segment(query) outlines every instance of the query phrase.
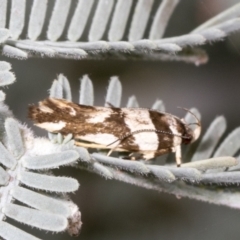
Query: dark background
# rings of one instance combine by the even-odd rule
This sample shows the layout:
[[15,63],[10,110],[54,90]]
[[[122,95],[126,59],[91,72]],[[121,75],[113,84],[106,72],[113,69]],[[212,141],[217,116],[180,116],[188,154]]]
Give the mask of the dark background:
[[[97,61],[83,60],[79,61],[58,59],[34,58],[22,61],[2,57],[2,59],[10,62],[17,77],[17,83],[4,89],[7,94],[6,102],[19,120],[31,127],[32,123],[27,119],[27,104],[35,103],[46,97],[52,82],[62,72],[70,81],[75,101],[78,101],[79,85],[79,78],[87,73],[94,83],[95,93],[95,105],[103,105],[109,78],[114,75],[119,76],[123,86],[122,106],[126,105],[129,96],[136,95],[141,107],[150,107],[157,98],[162,99],[165,103],[167,111],[181,117],[185,114],[176,108],[177,106],[190,107],[197,107],[202,115],[202,121],[204,130],[217,115],[224,115],[228,123],[227,133],[239,126],[240,79],[240,66],[239,35],[235,34],[226,40],[203,47],[208,51],[210,59],[207,64],[197,67],[191,64],[176,62],[146,61],[131,61],[109,60]],[[178,199],[174,196],[143,189],[113,180],[106,180],[96,175],[86,172],[73,169],[67,169],[62,174],[78,178],[81,184],[79,191],[71,197],[79,205],[82,215],[83,226],[81,234],[77,239],[93,239],[104,240],[117,239],[121,240],[136,239],[140,240],[147,239],[165,239],[201,240],[205,239],[218,240],[238,240],[240,233],[240,212],[237,210],[188,199]],[[232,5],[238,1],[210,0],[182,0],[178,5],[169,23],[165,36],[175,36],[184,34],[189,32],[203,22]],[[55,235],[28,228],[28,230],[43,239],[74,239],[65,234],[59,234]],[[47,135],[44,131],[34,128],[34,132],[40,136]]]

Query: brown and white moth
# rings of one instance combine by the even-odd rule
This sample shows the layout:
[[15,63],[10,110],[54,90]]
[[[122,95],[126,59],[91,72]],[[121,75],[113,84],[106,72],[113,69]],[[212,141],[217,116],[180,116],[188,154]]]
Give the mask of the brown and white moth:
[[[199,137],[201,130],[201,123],[193,113],[186,109],[185,110],[191,113],[195,118],[197,122],[188,124],[182,119],[170,114],[149,109],[139,108],[130,108],[100,107],[81,105],[63,99],[49,98],[39,102],[39,106],[29,106],[29,117],[34,121],[35,125],[52,133],[60,133],[65,136],[71,133],[77,145],[89,148],[110,149],[109,155],[113,151],[122,151],[139,154],[146,160],[171,152],[175,152],[177,166],[181,166],[181,144],[188,144],[193,142]],[[197,127],[193,130],[188,126],[196,123]]]

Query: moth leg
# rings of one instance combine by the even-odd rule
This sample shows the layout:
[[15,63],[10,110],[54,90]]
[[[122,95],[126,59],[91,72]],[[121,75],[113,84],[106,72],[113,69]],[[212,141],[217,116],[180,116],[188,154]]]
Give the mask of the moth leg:
[[134,161],[138,160],[138,157],[134,156],[134,154],[128,154],[130,155],[126,158],[125,159],[129,160]]
[[102,149],[106,149],[106,147],[107,146],[98,144],[92,143],[84,143],[79,141],[75,141],[75,145],[87,148],[93,148]]
[[174,149],[170,148],[165,148],[167,149],[163,149],[154,151],[145,151],[141,152],[142,156],[145,160],[149,160],[162,155],[169,153],[174,151]]
[[113,152],[115,148],[112,148],[112,150],[111,148],[107,154],[107,156],[110,156],[112,152]]
[[146,151],[142,153],[142,157],[146,160],[148,160],[152,159],[156,156],[156,152],[154,151]]
[[110,155],[113,151],[117,149],[121,142],[121,139],[120,142],[114,147],[110,149],[107,155],[107,156],[111,156]]
[[133,153],[128,154],[128,156],[125,156],[121,159],[136,161],[137,160],[141,160],[142,159],[142,155],[141,154],[136,152],[131,152]]
[[129,154],[128,159],[132,160],[133,161],[142,159],[142,156],[141,155],[136,153],[137,152],[133,152]]
[[181,165],[181,159],[182,161],[181,152],[181,145],[179,145],[175,147],[175,158],[177,165],[177,167],[180,167]]

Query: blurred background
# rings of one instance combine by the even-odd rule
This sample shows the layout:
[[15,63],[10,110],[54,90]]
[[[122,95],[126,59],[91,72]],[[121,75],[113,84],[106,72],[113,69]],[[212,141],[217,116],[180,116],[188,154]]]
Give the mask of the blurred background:
[[[134,94],[137,98],[141,107],[151,107],[156,99],[160,99],[164,101],[167,111],[180,117],[184,117],[184,112],[176,108],[178,106],[189,108],[194,107],[198,108],[202,114],[203,132],[216,116],[222,115],[226,117],[228,125],[227,131],[228,133],[240,125],[239,107],[240,99],[240,34],[234,34],[226,40],[203,47],[209,54],[209,63],[198,67],[194,65],[178,62],[144,61],[98,60],[72,60],[41,58],[34,58],[22,61],[4,57],[0,58],[10,62],[17,78],[17,82],[11,86],[4,89],[7,94],[6,102],[14,112],[16,118],[31,127],[37,136],[47,136],[45,131],[35,128],[27,118],[27,108],[29,104],[36,103],[46,97],[52,82],[57,77],[59,73],[63,73],[70,81],[74,100],[78,102],[79,86],[79,79],[87,73],[94,83],[95,93],[95,105],[103,105],[108,83],[111,76],[119,76],[123,86],[122,106],[125,106],[129,97]],[[216,240],[238,240],[240,235],[240,211],[220,206],[211,205],[207,203],[183,198],[179,199],[171,195],[143,189],[113,180],[107,180],[88,172],[68,168],[57,172],[61,174],[77,178],[81,185],[79,191],[71,197],[81,210],[83,224],[81,234],[76,239],[88,240],[92,239],[105,240],[117,239],[122,240],[166,239],[200,240],[207,239]],[[180,2],[173,14],[164,37],[177,36],[187,33],[213,16],[231,6],[238,1],[234,0],[185,0]],[[43,239],[74,239],[65,234],[59,234],[45,233],[28,227],[28,231]]]

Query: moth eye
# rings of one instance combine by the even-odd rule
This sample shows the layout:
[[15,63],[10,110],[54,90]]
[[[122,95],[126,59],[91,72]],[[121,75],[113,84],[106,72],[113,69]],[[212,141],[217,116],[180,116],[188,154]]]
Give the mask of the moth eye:
[[187,133],[187,135],[186,133],[183,137],[182,143],[185,144],[190,144],[192,140],[192,135]]

